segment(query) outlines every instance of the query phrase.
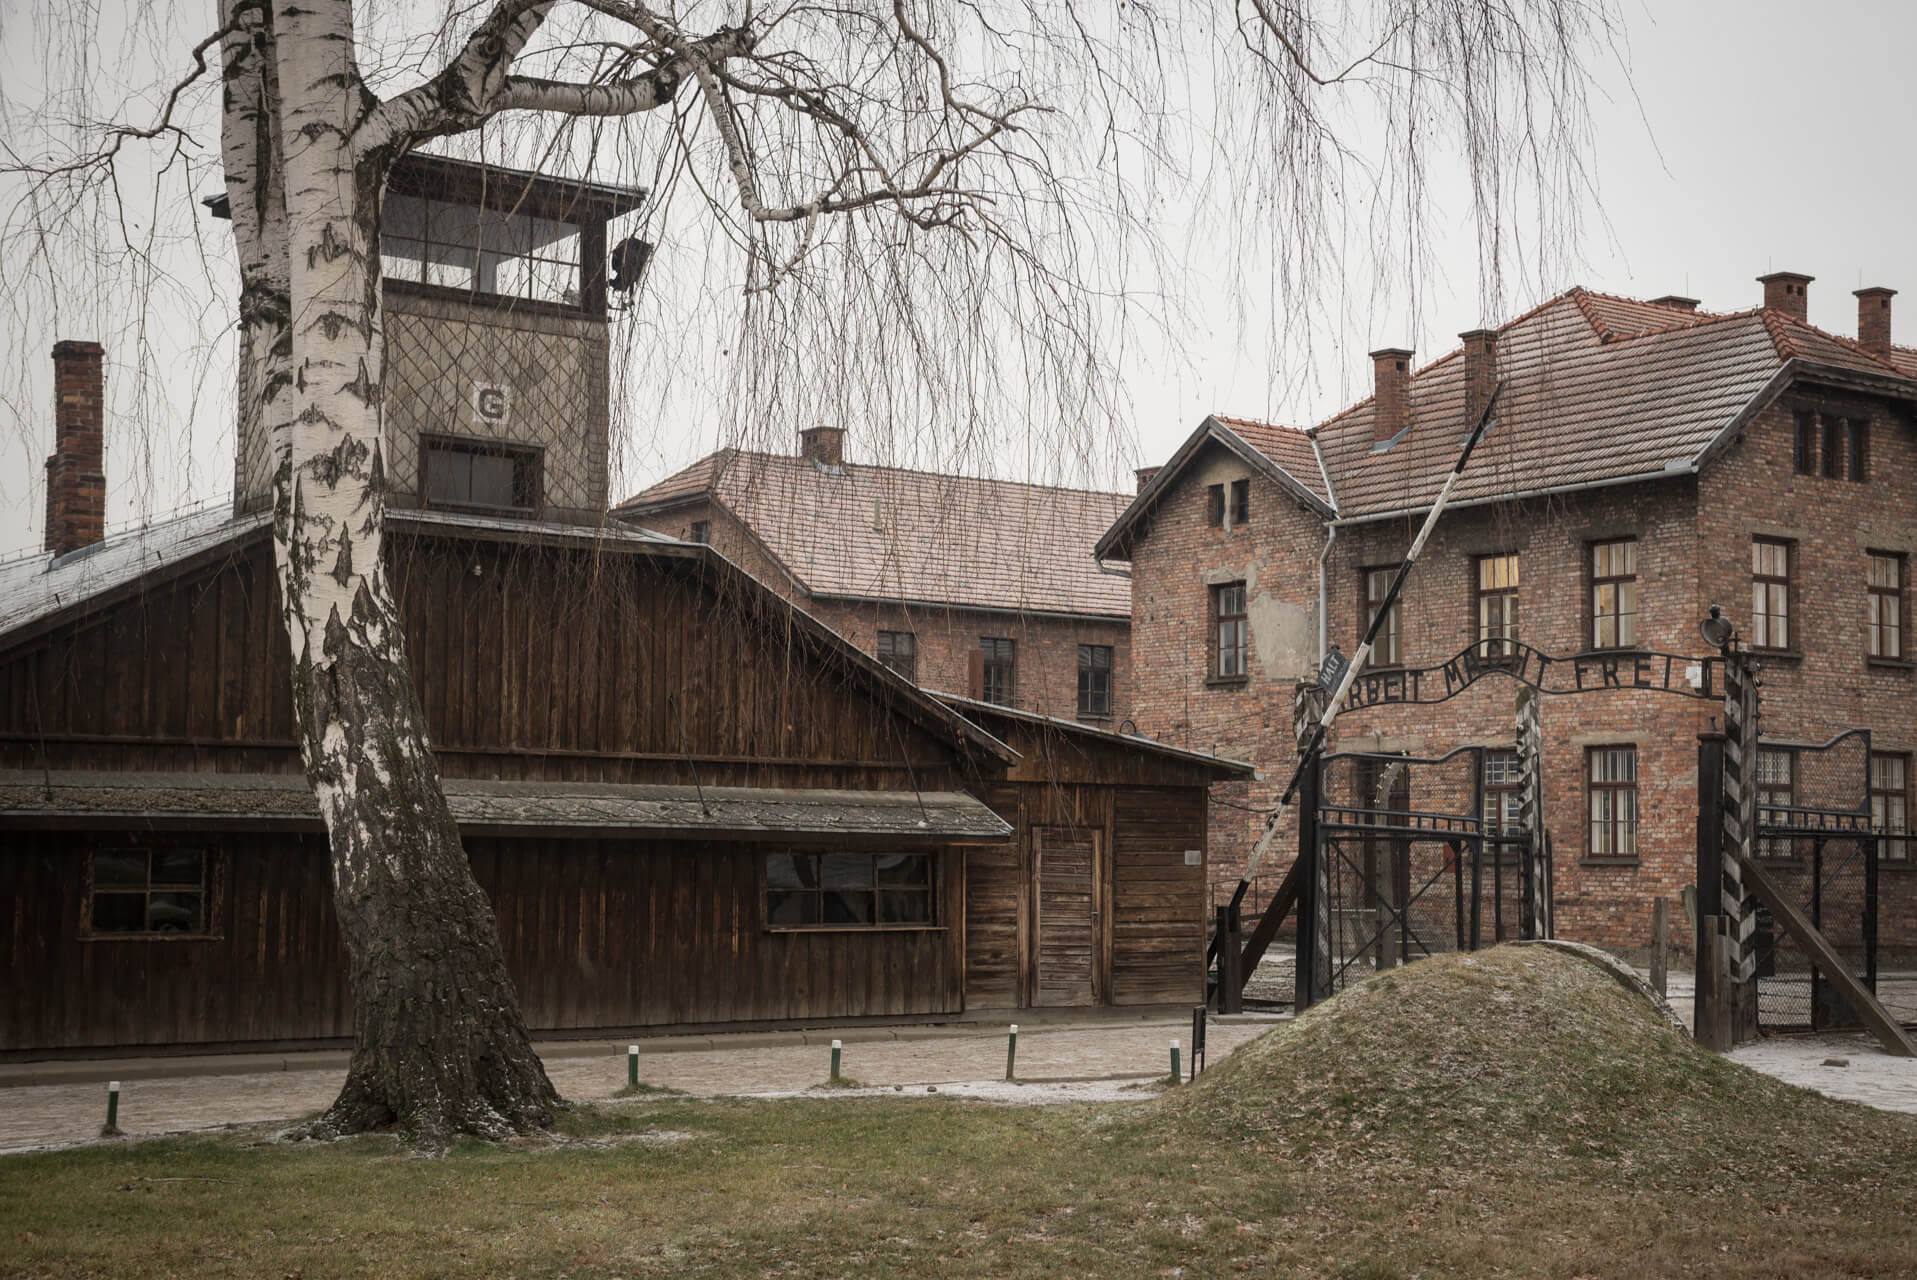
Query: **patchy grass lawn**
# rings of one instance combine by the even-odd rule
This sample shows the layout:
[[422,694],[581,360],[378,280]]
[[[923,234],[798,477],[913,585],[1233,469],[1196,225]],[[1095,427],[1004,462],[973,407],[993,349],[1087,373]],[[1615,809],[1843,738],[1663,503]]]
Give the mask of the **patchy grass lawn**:
[[381,1137],[317,1146],[276,1144],[254,1134],[172,1140],[0,1159],[0,1273],[53,1276],[965,1276],[1310,1274],[1344,1277],[1481,1276],[1906,1276],[1917,1258],[1917,1120],[1824,1100],[1697,1051],[1596,970],[1555,952],[1507,948],[1473,957],[1440,958],[1370,982],[1236,1053],[1198,1085],[1135,1103],[1038,1109],[998,1107],[925,1097],[724,1102],[652,1094],[570,1113],[560,1142],[460,1146],[442,1161],[415,1160]]

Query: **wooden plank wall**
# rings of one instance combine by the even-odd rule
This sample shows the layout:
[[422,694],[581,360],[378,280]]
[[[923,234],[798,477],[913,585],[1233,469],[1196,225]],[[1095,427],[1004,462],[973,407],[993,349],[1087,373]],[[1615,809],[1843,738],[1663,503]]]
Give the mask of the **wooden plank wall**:
[[[943,789],[955,785],[953,744],[884,706],[871,676],[817,645],[780,603],[735,574],[691,556],[636,554],[394,532],[387,538],[410,661],[435,745],[450,776],[597,781],[692,781],[711,784]],[[287,644],[280,628],[270,549],[259,538],[50,631],[0,647],[0,768],[296,771]]]
[[1016,784],[997,784],[973,792],[1014,828],[1015,836],[1004,843],[965,851],[965,1003],[967,1008],[1016,1008],[1022,1006],[1025,943],[1024,928],[1026,870],[1020,800],[1026,788]]
[[468,842],[476,877],[496,903],[502,942],[530,1026],[545,1030],[945,1013],[960,1010],[959,874],[957,853],[939,855],[940,929],[769,932],[762,928],[760,853],[748,846],[707,846],[625,841],[472,840]]
[[1101,865],[1093,875],[1101,901],[1099,925],[1092,936],[1095,989],[1099,1002],[1117,1005],[1196,1002],[1203,998],[1207,900],[1205,866],[1185,867],[1184,850],[1206,848],[1206,790],[1200,786],[1106,786],[1026,782],[979,788],[975,792],[1017,831],[1015,841],[966,853],[965,993],[968,1009],[1029,1007],[1035,1002],[1037,943],[1033,930],[1034,876],[1032,828],[1046,826],[1099,833]]
[[38,766],[40,740],[48,740],[51,767],[190,768],[195,742],[224,741],[239,749],[268,747],[267,754],[299,766],[289,753],[293,731],[287,641],[274,616],[275,589],[270,557],[263,543],[156,585],[137,599],[122,601],[0,654],[0,758],[16,767]]
[[[701,846],[643,841],[469,840],[475,875],[495,904],[504,949],[529,1025],[537,1031],[958,1012],[961,1007],[962,878],[957,852],[939,854],[941,928],[909,931],[769,932],[761,928],[760,850],[752,846]],[[0,1051],[329,1039],[351,1035],[350,1004],[323,840],[292,835],[228,836],[214,842],[224,853],[218,939],[83,941],[78,936],[85,857],[97,838],[81,833],[14,833],[0,857],[0,882],[15,886],[12,904],[0,922]],[[126,844],[132,837],[116,832],[98,839]]]
[[1115,1005],[1203,1000],[1207,894],[1205,866],[1184,866],[1183,850],[1205,849],[1206,815],[1205,791],[1192,788],[1125,788],[1117,791],[1114,822],[1112,999]]
[[[85,860],[96,839],[80,832],[10,832],[0,856],[0,882],[13,887],[12,903],[0,921],[0,1050],[293,1040],[347,1036],[351,1031],[343,952],[334,923],[326,850],[320,837],[260,836],[193,841],[221,849],[223,869],[214,911],[222,937],[211,940],[83,940],[78,938]],[[98,839],[118,844],[141,843],[138,837],[116,832]]]

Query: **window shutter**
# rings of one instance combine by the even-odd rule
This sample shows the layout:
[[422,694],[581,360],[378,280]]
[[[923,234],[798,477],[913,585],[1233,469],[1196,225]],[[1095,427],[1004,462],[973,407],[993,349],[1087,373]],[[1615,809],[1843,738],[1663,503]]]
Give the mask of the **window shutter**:
[[967,696],[976,701],[982,701],[984,696],[984,655],[982,650],[975,649],[968,654]]
[[1210,527],[1222,527],[1224,508],[1224,487],[1220,485],[1212,485],[1207,488],[1207,522]]

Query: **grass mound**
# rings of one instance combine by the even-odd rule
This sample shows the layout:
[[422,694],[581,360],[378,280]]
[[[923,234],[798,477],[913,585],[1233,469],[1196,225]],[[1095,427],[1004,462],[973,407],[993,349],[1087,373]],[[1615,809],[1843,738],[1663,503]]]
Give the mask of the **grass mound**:
[[1164,1122],[1266,1147],[1321,1165],[1354,1157],[1389,1164],[1498,1163],[1509,1171],[1582,1158],[1626,1172],[1703,1171],[1717,1164],[1735,1134],[1733,1163],[1747,1168],[1772,1157],[1802,1160],[1808,1140],[1821,1152],[1912,1147],[1917,1127],[1772,1080],[1696,1047],[1644,1000],[1586,961],[1547,948],[1506,946],[1479,953],[1441,956],[1372,977],[1241,1049],[1192,1087],[1164,1101]]

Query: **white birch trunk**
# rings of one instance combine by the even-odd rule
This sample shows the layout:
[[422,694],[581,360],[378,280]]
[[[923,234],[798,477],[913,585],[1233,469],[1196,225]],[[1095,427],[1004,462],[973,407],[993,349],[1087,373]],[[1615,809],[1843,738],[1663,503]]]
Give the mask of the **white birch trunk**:
[[355,1030],[353,1062],[340,1098],[311,1131],[329,1136],[397,1123],[423,1149],[440,1150],[456,1131],[493,1136],[549,1124],[558,1099],[532,1048],[504,963],[491,906],[473,879],[441,787],[382,560],[383,485],[379,386],[382,358],[376,248],[379,192],[401,142],[385,141],[369,154],[357,139],[368,105],[354,65],[351,0],[286,0],[227,39],[226,158],[229,194],[243,271],[243,389],[257,388],[277,470],[273,530],[283,617],[293,654],[294,705],[304,764],[329,835],[337,915],[349,959]]

